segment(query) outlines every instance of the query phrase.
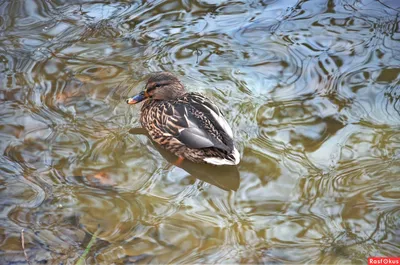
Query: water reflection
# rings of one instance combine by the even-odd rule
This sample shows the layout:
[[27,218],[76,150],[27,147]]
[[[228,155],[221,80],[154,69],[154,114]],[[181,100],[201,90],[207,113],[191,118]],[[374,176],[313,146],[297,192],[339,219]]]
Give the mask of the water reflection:
[[[204,164],[198,164],[185,160],[177,167],[181,168],[191,175],[191,176],[215,186],[228,191],[230,190],[235,191],[239,188],[240,182],[240,174],[238,170],[237,166],[221,166],[217,167],[212,165]],[[154,146],[164,159],[173,164],[177,161],[177,157],[165,150],[160,146],[156,143],[152,141]],[[148,136],[145,130],[141,128],[134,128],[129,131],[130,133],[135,134],[142,134]]]
[[[400,256],[399,222],[400,122],[399,88],[400,82],[399,1],[371,1],[367,0],[263,1],[160,0],[154,1],[27,1],[0,1],[0,264],[27,264],[21,246],[21,229],[25,228],[25,248],[32,264],[75,264],[95,232],[98,236],[86,258],[87,264],[170,263],[365,263],[368,256]],[[130,133],[130,128],[139,126],[139,108],[128,108],[123,99],[141,90],[145,76],[156,71],[174,71],[187,86],[187,90],[203,93],[217,104],[226,115],[243,158],[239,166],[230,173],[188,166],[182,169],[172,166],[147,137]]]

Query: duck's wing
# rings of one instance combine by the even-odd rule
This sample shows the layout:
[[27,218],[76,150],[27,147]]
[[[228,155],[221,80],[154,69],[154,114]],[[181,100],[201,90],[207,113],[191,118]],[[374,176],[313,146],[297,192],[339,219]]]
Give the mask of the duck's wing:
[[220,130],[224,131],[232,140],[233,136],[233,133],[231,128],[227,122],[223,114],[217,106],[211,101],[207,98],[200,94],[196,93],[188,93],[186,97],[185,98],[188,102],[190,104],[203,113],[212,121],[214,122],[214,126],[215,126]]
[[172,136],[188,147],[197,149],[214,147],[230,153],[234,150],[233,141],[229,135],[224,131],[222,126],[218,125],[218,120],[215,119],[216,113],[211,109],[214,113],[210,112],[210,108],[201,104],[190,102],[187,99],[174,102],[175,103],[164,104],[164,110],[162,116],[159,120],[160,121],[157,125],[162,132],[164,136]]

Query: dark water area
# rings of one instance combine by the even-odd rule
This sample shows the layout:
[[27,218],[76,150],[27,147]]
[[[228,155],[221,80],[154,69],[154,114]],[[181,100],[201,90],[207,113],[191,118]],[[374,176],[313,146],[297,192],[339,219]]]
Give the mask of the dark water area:
[[[99,1],[1,0],[0,9],[0,264],[42,264],[76,264],[82,255],[87,264],[243,263],[266,264],[366,264],[369,256],[400,256],[400,1],[350,0],[218,1],[214,0],[148,1]],[[127,106],[125,98],[141,91],[149,74],[158,71],[175,72],[190,91],[200,92],[214,101],[223,110],[243,159],[236,169],[228,170],[188,165],[172,166],[172,159],[135,128],[139,127],[140,106]],[[22,228],[24,232],[25,257],[21,240]],[[93,246],[86,248],[92,238]]]

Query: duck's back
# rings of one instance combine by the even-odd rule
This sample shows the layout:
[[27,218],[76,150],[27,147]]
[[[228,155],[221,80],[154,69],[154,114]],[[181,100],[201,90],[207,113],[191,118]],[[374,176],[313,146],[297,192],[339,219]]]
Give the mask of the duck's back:
[[[203,161],[214,164],[237,164],[239,161],[238,152],[234,146],[232,131],[218,107],[208,99],[202,95],[197,93],[187,93],[182,96],[173,100],[149,100],[143,104],[142,110],[141,123],[148,131],[152,139],[178,155],[179,151],[185,148],[203,150],[203,152],[208,151],[210,157],[203,157]],[[224,159],[223,163],[217,159]]]

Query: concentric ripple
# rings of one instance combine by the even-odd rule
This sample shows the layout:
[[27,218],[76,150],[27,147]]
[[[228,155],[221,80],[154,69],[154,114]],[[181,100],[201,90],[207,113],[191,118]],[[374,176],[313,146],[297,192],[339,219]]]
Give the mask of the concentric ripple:
[[[87,264],[185,263],[326,264],[366,263],[369,256],[400,256],[400,184],[398,176],[400,171],[400,42],[399,5],[397,1],[298,1],[294,0],[246,1],[183,0],[129,1],[54,1],[0,1],[0,264],[76,264],[83,256]],[[236,144],[242,156],[239,166],[227,169],[188,164],[173,166],[176,158],[151,142],[139,127],[140,106],[127,106],[124,99],[142,90],[150,72],[171,71],[178,75],[188,90],[203,93],[218,105],[233,128]],[[21,244],[22,232],[24,236],[24,251]]]

